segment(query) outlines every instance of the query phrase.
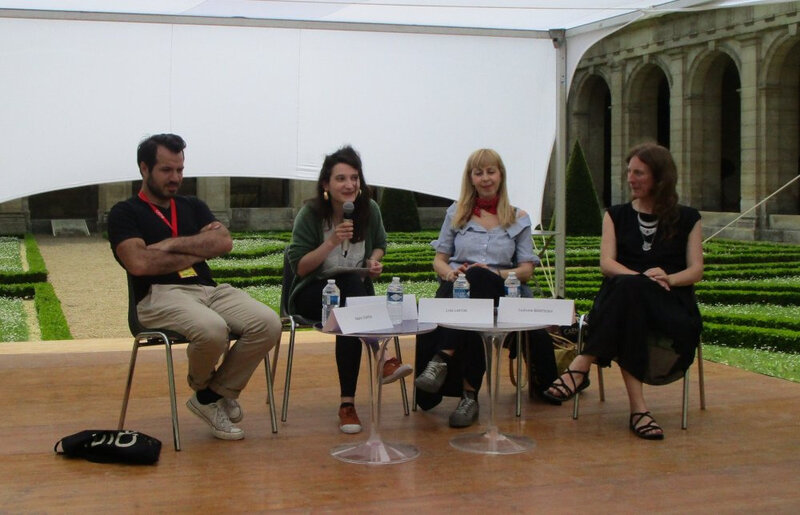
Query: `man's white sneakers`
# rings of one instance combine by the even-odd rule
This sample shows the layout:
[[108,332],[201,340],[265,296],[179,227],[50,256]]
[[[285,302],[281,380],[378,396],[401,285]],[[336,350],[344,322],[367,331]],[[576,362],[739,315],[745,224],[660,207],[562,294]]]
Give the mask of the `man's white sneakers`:
[[[239,440],[244,438],[244,431],[233,424],[225,408],[225,399],[223,398],[213,403],[203,405],[199,402],[195,393],[186,403],[189,410],[206,422],[210,426],[212,434],[217,438],[225,440]],[[241,415],[241,409],[239,409],[239,415]]]

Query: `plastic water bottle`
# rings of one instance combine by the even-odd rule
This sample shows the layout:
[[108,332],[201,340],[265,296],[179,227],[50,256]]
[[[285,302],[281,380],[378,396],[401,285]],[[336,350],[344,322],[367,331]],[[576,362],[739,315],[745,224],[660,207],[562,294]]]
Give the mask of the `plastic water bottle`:
[[398,325],[402,323],[403,319],[403,298],[404,294],[402,285],[399,277],[393,277],[392,280],[387,289],[387,307],[390,319],[393,325]]
[[453,286],[453,298],[469,298],[469,290],[470,286],[468,281],[463,273],[459,273],[457,278]]
[[520,281],[516,276],[516,272],[509,272],[504,284],[505,284],[505,297],[520,297]]
[[322,291],[322,300],[321,323],[324,326],[330,314],[334,308],[339,306],[340,291],[336,285],[334,279],[328,279],[327,284]]

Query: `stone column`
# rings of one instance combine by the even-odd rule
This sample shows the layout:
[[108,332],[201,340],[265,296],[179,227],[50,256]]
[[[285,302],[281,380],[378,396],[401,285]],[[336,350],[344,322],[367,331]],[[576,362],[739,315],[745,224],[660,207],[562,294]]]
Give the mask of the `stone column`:
[[218,220],[223,223],[226,227],[230,226],[231,219],[230,198],[230,177],[202,177],[197,179],[197,197],[204,201]]
[[[741,44],[740,55],[741,62],[740,75],[741,87],[740,91],[741,113],[741,201],[740,208],[743,212],[751,208],[766,195],[766,171],[760,169],[759,153],[765,151],[758,144],[760,109],[758,85],[759,69],[759,53],[761,38],[759,34],[752,34],[740,39]],[[747,219],[751,220],[755,227],[767,227],[765,209],[759,209],[742,219],[742,223]]]
[[132,184],[128,181],[98,185],[98,204],[97,217],[98,231],[103,232],[107,227],[107,220],[109,211],[115,204],[132,196]]
[[23,234],[31,231],[30,220],[30,214],[27,197],[26,197],[0,203],[0,234]]
[[692,205],[689,171],[690,167],[688,162],[687,149],[684,143],[684,137],[686,129],[683,121],[688,118],[686,114],[685,97],[686,88],[685,59],[687,54],[683,51],[673,51],[666,54],[671,79],[670,96],[670,150],[677,167],[678,175],[677,190],[682,203]]
[[316,196],[316,181],[294,180],[290,181],[289,194],[289,200],[290,206],[294,208],[295,214],[303,205],[305,200]]
[[625,125],[627,102],[624,96],[625,77],[626,67],[624,62],[612,62],[610,65],[609,84],[611,100],[611,175],[610,179],[611,191],[611,205],[618,204],[628,199],[625,175],[623,171],[625,167],[624,159],[629,146],[627,129]]

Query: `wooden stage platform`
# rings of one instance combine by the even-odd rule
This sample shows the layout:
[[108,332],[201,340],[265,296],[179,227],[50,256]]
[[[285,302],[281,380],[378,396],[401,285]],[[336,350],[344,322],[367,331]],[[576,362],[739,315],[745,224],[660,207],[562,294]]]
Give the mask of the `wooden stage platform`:
[[[56,456],[51,449],[59,438],[83,429],[112,429],[116,426],[130,351],[130,339],[0,344],[0,488],[0,513],[156,513],[333,512],[440,513],[444,512],[601,513],[667,512],[671,513],[800,512],[800,385],[712,363],[706,363],[707,411],[700,411],[694,367],[690,397],[689,429],[680,430],[681,382],[645,390],[651,409],[667,433],[664,442],[640,440],[627,430],[628,406],[618,370],[606,371],[606,402],[599,402],[595,384],[582,396],[580,420],[571,420],[571,405],[558,407],[525,400],[521,419],[514,416],[514,389],[506,378],[502,382],[497,418],[501,430],[526,434],[538,443],[532,451],[519,455],[489,456],[460,452],[449,445],[450,438],[465,431],[447,428],[447,418],[457,399],[447,397],[437,409],[403,416],[398,385],[385,387],[381,434],[385,440],[415,444],[422,456],[408,463],[379,467],[348,464],[333,459],[328,451],[337,444],[366,439],[367,433],[346,436],[337,429],[338,390],[331,338],[308,331],[298,337],[288,421],[280,424],[277,435],[270,432],[263,370],[259,369],[241,399],[246,418],[239,424],[248,436],[240,442],[214,440],[206,426],[182,405],[191,393],[185,381],[186,357],[182,347],[175,350],[183,451],[173,451],[163,348],[144,349],[140,354],[127,421],[128,427],[155,436],[163,442],[160,462],[154,466],[103,465]],[[368,388],[363,365],[356,406],[365,425],[368,421]],[[285,369],[286,348],[282,349],[275,390],[279,408]],[[404,362],[413,363],[413,341],[403,340]]]

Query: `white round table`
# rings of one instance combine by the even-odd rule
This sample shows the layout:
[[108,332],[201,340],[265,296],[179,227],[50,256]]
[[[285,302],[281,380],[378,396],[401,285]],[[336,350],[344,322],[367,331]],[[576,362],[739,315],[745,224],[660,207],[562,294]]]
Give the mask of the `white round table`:
[[467,324],[439,323],[440,326],[453,329],[479,332],[483,342],[486,359],[486,367],[487,387],[489,399],[489,420],[485,431],[478,433],[465,434],[454,437],[450,442],[453,447],[462,451],[486,454],[514,454],[527,451],[535,447],[536,441],[526,436],[500,433],[496,424],[494,411],[499,384],[500,370],[499,362],[501,349],[508,334],[514,332],[542,329],[547,326],[536,324],[512,323],[499,323],[495,321],[493,324]]
[[[415,320],[405,320],[400,324],[396,325],[391,329],[347,334],[346,336],[358,337],[364,344],[367,350],[370,379],[370,435],[367,442],[342,444],[332,449],[330,453],[334,458],[351,463],[377,465],[382,465],[407,462],[418,457],[420,453],[417,447],[409,444],[384,442],[379,433],[381,396],[382,392],[382,368],[386,346],[394,337],[423,334],[433,331],[437,326],[431,323],[419,323]],[[342,332],[324,331],[319,323],[314,328],[326,334],[342,335]]]

